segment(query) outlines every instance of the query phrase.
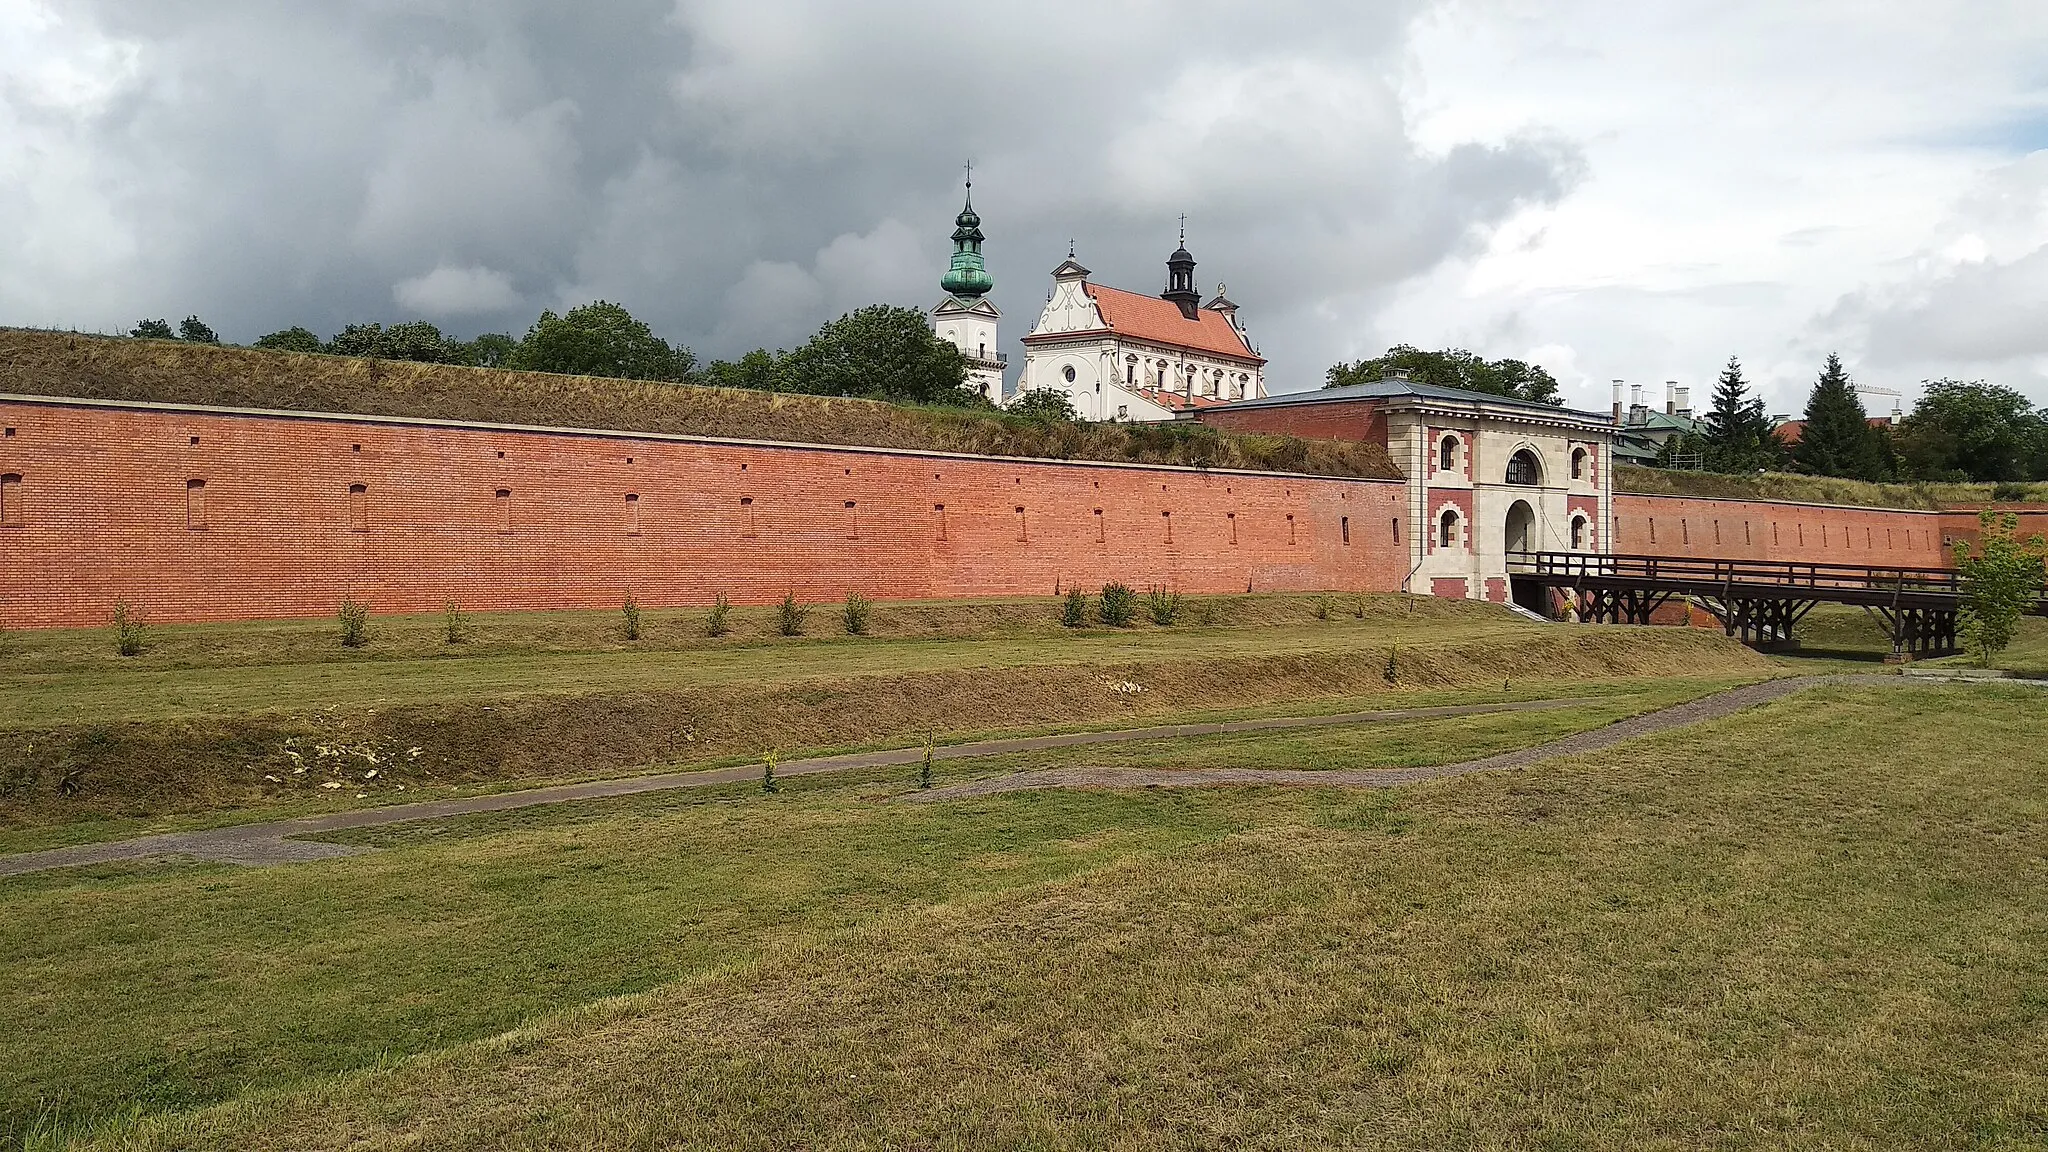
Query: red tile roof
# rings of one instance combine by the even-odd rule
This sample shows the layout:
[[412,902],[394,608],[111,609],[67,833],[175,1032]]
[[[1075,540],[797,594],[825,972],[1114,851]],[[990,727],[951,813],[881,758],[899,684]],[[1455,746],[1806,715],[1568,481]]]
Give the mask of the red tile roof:
[[[1771,434],[1782,444],[1788,446],[1798,445],[1803,436],[1804,420],[1794,420],[1779,424]],[[1874,416],[1866,418],[1866,423],[1873,428],[1891,429],[1895,426],[1890,418],[1883,416]]]
[[1109,329],[1120,335],[1144,341],[1261,364],[1265,361],[1254,353],[1231,323],[1219,312],[1198,308],[1196,320],[1188,320],[1174,302],[1090,283],[1085,286]]
[[1191,398],[1181,393],[1140,388],[1132,390],[1135,395],[1150,402],[1172,411],[1213,408],[1227,406],[1233,402],[1213,397],[1199,396]]

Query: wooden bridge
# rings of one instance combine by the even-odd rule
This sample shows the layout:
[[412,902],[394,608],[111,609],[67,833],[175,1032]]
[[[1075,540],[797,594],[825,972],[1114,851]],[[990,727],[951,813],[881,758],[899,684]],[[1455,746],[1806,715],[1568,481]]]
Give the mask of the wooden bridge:
[[[1794,647],[1793,627],[1819,602],[1862,606],[1882,623],[1893,644],[1892,658],[1899,661],[1948,655],[1960,651],[1958,616],[1967,584],[1955,570],[1771,561],[1697,559],[1570,552],[1515,552],[1508,555],[1508,568],[1518,593],[1551,589],[1565,593],[1582,621],[1647,625],[1658,608],[1678,597],[1698,602],[1720,621],[1728,635],[1758,648]],[[2048,596],[2033,604],[2031,614],[2048,615]]]

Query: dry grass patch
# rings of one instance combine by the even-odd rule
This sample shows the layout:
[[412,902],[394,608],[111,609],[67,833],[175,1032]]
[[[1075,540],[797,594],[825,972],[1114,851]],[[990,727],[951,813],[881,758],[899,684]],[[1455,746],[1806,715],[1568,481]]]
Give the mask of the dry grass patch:
[[1024,457],[1238,468],[1343,477],[1400,478],[1383,446],[1274,436],[1228,435],[1191,424],[1048,425],[996,413],[682,385],[269,351],[0,328],[0,392],[601,429]]

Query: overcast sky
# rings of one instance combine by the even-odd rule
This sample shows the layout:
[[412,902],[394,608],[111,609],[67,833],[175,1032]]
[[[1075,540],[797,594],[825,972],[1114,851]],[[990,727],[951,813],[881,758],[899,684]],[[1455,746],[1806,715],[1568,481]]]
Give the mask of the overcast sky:
[[430,319],[455,334],[523,330],[540,309],[613,298],[704,358],[799,342],[822,320],[869,301],[934,304],[968,157],[1013,361],[1071,239],[1099,282],[1157,293],[1182,212],[1205,293],[1224,280],[1265,356],[1275,392],[1318,386],[1327,365],[1403,342],[1537,360],[1558,375],[1575,405],[1605,408],[1610,378],[1706,387],[1733,353],[1783,412],[1799,406],[1823,355],[1838,349],[1862,383],[1908,391],[1928,376],[1998,379],[2048,403],[2048,16],[2040,1],[1696,0],[1037,1],[1027,4],[741,0],[0,0],[0,323],[124,331],[140,317],[201,315],[234,342],[297,323],[329,336],[348,320]]

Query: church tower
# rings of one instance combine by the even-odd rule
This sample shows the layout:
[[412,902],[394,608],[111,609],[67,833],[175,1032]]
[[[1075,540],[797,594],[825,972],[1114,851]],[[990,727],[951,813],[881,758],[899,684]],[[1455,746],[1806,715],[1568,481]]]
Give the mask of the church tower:
[[968,362],[967,386],[996,403],[1003,403],[1007,355],[997,350],[997,328],[1001,313],[985,297],[994,284],[985,267],[982,249],[984,238],[980,218],[971,205],[971,168],[963,208],[956,218],[951,262],[940,283],[947,296],[929,312],[935,334],[959,349]]
[[1201,301],[1194,277],[1196,262],[1185,246],[1185,227],[1183,218],[1180,237],[1180,245],[1167,261],[1168,273],[1167,287],[1160,297],[1177,305],[1184,317],[1190,320],[1196,320]]

